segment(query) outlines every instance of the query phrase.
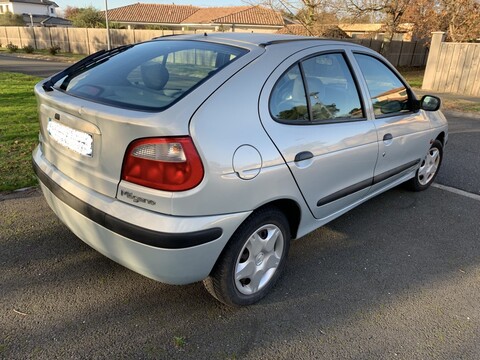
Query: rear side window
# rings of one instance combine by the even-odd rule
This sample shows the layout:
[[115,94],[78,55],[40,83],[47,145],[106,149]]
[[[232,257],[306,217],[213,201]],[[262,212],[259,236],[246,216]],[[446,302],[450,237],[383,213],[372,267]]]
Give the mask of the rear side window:
[[308,58],[295,65],[282,75],[275,85],[270,98],[270,112],[274,119],[282,122],[297,123],[314,123],[363,119],[364,115],[357,87],[343,54],[339,53],[323,54]]
[[363,54],[354,54],[354,55],[366,81],[369,92],[372,102],[375,116],[378,117],[396,115],[394,114],[410,111],[409,106],[409,99],[407,90],[405,86],[395,74],[392,70],[387,67],[383,62],[371,56]]
[[70,94],[102,103],[121,107],[142,110],[162,110],[168,107],[190,92],[200,84],[236,59],[245,54],[247,50],[229,46],[195,41],[172,41],[155,41],[139,44],[83,71],[71,74],[58,82],[56,86]]
[[299,65],[297,64],[288,70],[277,82],[273,90],[270,100],[270,109],[272,116],[278,120],[297,122],[300,121],[308,121],[309,117],[305,89]]

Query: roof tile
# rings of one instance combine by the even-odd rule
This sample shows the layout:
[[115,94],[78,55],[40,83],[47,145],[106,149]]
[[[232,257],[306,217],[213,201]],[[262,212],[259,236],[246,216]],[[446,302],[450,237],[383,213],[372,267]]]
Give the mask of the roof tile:
[[108,14],[109,20],[114,21],[123,22],[177,24],[238,24],[265,25],[283,26],[284,22],[282,16],[276,11],[258,6],[215,7],[201,8],[187,5],[146,4],[138,3],[108,10]]
[[232,14],[238,12],[248,9],[250,7],[245,6],[241,7],[216,7],[200,8],[193,14],[181,22],[192,24],[198,24],[213,23],[215,19],[227,16]]
[[152,23],[165,23],[178,24],[196,12],[199,8],[189,5],[176,5],[154,4],[148,4],[136,3],[138,4],[129,5],[109,10],[108,13],[109,20],[114,21]]
[[280,13],[276,12],[276,11],[258,6],[254,6],[252,7],[247,7],[247,8],[235,13],[221,17],[215,19],[213,22],[222,24],[225,23],[245,24],[266,25],[271,25],[284,26],[284,22],[283,18]]

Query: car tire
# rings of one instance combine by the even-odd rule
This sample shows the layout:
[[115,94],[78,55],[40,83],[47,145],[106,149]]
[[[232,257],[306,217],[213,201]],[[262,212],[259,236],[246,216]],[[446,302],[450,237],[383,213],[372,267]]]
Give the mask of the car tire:
[[284,213],[274,206],[257,210],[247,218],[232,236],[214,267],[209,277],[204,280],[204,284],[209,293],[222,303],[232,306],[241,306],[250,305],[257,302],[265,296],[275,284],[284,270],[290,245],[290,230],[288,221]]
[[435,140],[432,144],[427,154],[424,159],[423,159],[419,168],[415,173],[415,177],[410,180],[409,183],[410,188],[414,191],[421,191],[425,190],[432,184],[436,177],[440,168],[442,162],[443,156],[443,148],[442,144],[439,140]]

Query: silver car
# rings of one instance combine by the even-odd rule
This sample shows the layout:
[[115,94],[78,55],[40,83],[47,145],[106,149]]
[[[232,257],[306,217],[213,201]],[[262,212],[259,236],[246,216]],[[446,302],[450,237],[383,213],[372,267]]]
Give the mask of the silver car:
[[35,87],[40,117],[40,144],[33,153],[34,167],[47,202],[60,219],[82,240],[109,258],[145,276],[169,284],[186,284],[202,280],[210,293],[221,302],[231,305],[253,304],[267,294],[284,270],[291,240],[300,238],[367,200],[404,182],[417,191],[428,188],[439,170],[448,136],[447,121],[439,110],[441,100],[431,95],[419,100],[395,69],[376,52],[355,44],[311,38],[262,34],[220,33],[167,37],[93,54]]

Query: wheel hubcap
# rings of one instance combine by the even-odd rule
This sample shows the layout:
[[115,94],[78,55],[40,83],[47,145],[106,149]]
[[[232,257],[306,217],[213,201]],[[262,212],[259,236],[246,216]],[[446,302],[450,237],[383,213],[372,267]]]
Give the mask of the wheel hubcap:
[[436,148],[431,148],[428,153],[426,157],[423,161],[418,171],[418,180],[421,185],[425,185],[429,183],[433,178],[437,171],[439,165],[440,159],[440,151]]
[[258,229],[249,237],[241,251],[235,266],[235,285],[239,292],[246,295],[254,294],[266,286],[273,276],[279,265],[283,254],[284,244],[284,238],[282,232],[276,225],[269,224],[263,226]]

